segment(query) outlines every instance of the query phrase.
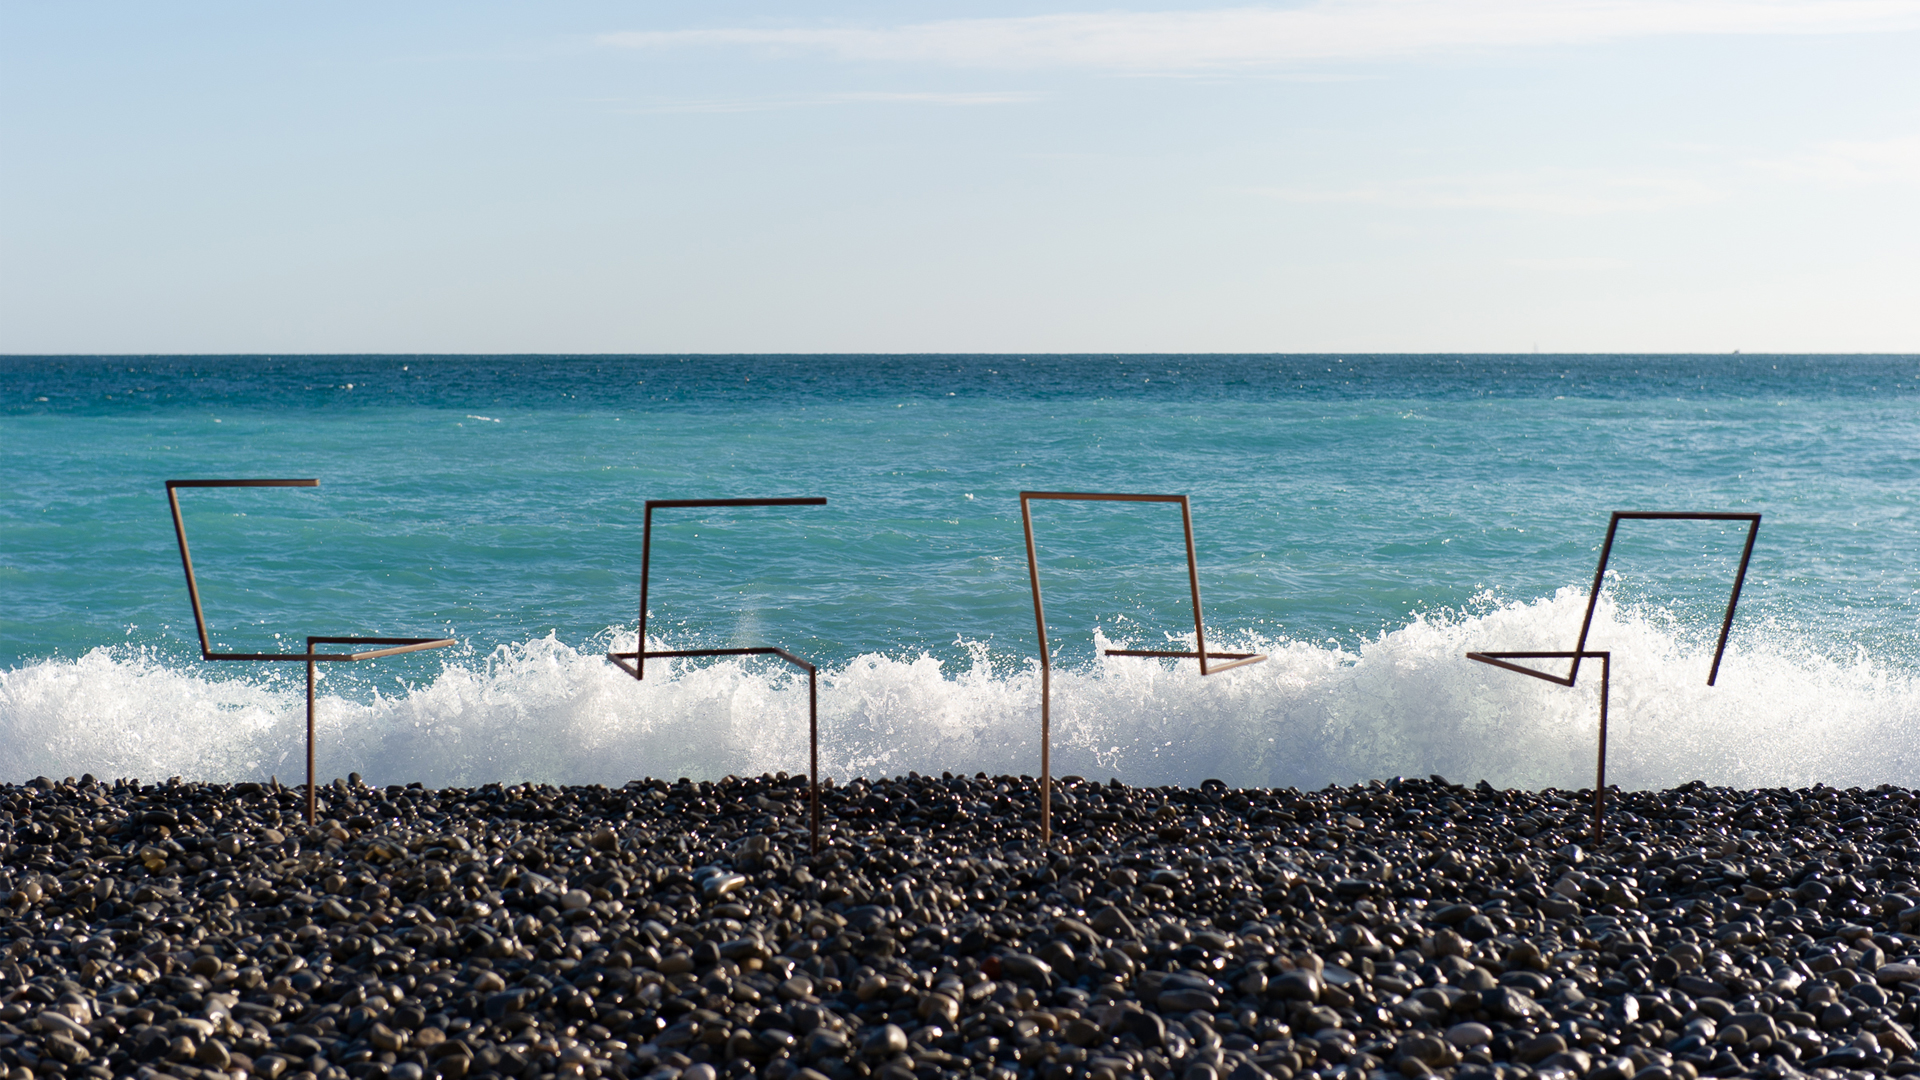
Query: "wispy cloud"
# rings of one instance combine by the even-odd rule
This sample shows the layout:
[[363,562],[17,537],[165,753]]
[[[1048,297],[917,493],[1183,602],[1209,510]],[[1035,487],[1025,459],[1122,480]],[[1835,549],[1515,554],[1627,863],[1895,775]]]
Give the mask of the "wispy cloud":
[[[1241,189],[1244,193],[1291,203],[1362,205],[1415,210],[1483,210],[1579,217],[1661,211],[1713,203],[1748,192],[1763,176],[1842,189],[1879,185],[1920,185],[1920,139],[1919,135],[1874,140],[1825,142],[1788,157],[1740,160],[1733,156],[1706,170],[1712,176],[1676,171],[1617,172],[1546,168],[1531,170],[1415,177],[1345,183],[1252,186]],[[1541,269],[1602,269],[1598,262]]]
[[1625,175],[1565,170],[1538,171],[1416,178],[1367,184],[1321,187],[1259,187],[1247,189],[1254,194],[1296,203],[1366,204],[1405,209],[1455,209],[1508,211],[1569,216],[1589,216],[1629,212],[1645,212],[1713,202],[1721,193],[1711,185],[1687,176]]
[[824,53],[844,59],[1005,68],[1082,68],[1149,72],[1244,68],[1297,62],[1380,59],[1449,51],[1611,41],[1636,37],[1715,34],[1818,34],[1920,29],[1920,0],[1312,0],[1294,8],[1249,7],[1177,12],[1114,12],[948,20],[887,26],[736,27],[608,33],[598,39],[604,44],[629,48],[756,47],[801,53]]
[[1826,142],[1805,153],[1790,158],[1756,162],[1758,168],[1776,175],[1838,187],[1854,187],[1867,185],[1920,183],[1920,136],[1907,136],[1879,140]]
[[911,104],[958,107],[1008,105],[1039,100],[1040,95],[1024,92],[855,92],[789,97],[703,99],[646,102],[633,105],[630,111],[642,113],[735,113],[865,104]]
[[1579,273],[1583,272],[1610,271],[1625,269],[1633,265],[1626,260],[1609,257],[1592,257],[1570,256],[1560,257],[1517,258],[1508,260],[1509,265],[1522,269],[1559,273],[1564,272]]

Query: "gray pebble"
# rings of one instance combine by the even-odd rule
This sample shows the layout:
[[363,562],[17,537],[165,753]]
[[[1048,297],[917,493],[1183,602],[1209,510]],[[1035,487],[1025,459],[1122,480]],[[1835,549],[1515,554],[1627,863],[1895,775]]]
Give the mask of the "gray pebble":
[[[249,1058],[254,1077],[347,1080],[346,1068],[392,1056],[388,1077],[541,1075],[574,1068],[707,1080],[741,1068],[795,1080],[903,1079],[927,1070],[1037,1080],[1051,1075],[1256,1080],[1345,1069],[1478,1077],[1520,1064],[1605,1079],[1660,1075],[1920,1072],[1913,1035],[1920,982],[1920,828],[1911,794],[1896,789],[1745,792],[1698,787],[1611,796],[1610,837],[1595,845],[1580,793],[1504,791],[1406,779],[1318,791],[1148,790],[1063,778],[1055,852],[1037,848],[1035,784],[1023,778],[910,777],[827,787],[828,845],[817,859],[806,850],[804,781],[757,776],[703,784],[642,781],[621,787],[327,788],[320,827],[300,825],[301,792],[265,784],[46,782],[0,788],[13,824],[0,858],[0,977],[17,989],[0,1013],[0,1067],[58,1061],[68,1074],[233,1068]],[[1611,1034],[1607,1045],[1563,1038],[1597,1025]]]

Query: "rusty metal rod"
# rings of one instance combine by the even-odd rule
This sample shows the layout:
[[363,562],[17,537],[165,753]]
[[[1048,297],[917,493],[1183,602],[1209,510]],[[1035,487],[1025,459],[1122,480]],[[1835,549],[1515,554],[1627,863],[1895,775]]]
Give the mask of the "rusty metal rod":
[[[1215,674],[1238,667],[1251,665],[1267,658],[1264,654],[1242,653],[1209,652],[1204,654],[1206,658],[1232,660],[1229,664],[1213,665],[1205,674]],[[1106,649],[1103,654],[1110,656],[1128,656],[1162,658],[1196,658],[1202,654],[1192,651],[1146,650]]]
[[1037,560],[1028,494],[1023,492],[1020,503],[1041,664],[1041,720],[1042,726],[1041,773],[1041,817],[1043,846],[1050,844],[1050,741],[1050,656],[1042,597],[1037,570]]
[[816,856],[820,850],[821,804],[819,781],[818,669],[815,665],[782,648],[772,647],[678,650],[649,650],[645,648],[650,575],[650,543],[654,509],[824,506],[828,501],[821,497],[777,497],[772,498],[671,499],[649,500],[644,505],[642,560],[636,650],[629,652],[607,652],[607,659],[637,680],[644,680],[645,662],[648,658],[685,658],[731,656],[775,656],[807,672],[809,680],[809,755],[810,849]]
[[[606,657],[624,671],[638,678],[638,664],[646,658],[666,658],[767,655],[776,656],[807,672],[809,678],[810,812],[811,851],[817,855],[819,848],[820,820],[820,794],[818,776],[818,721],[817,698],[818,674],[816,666],[782,649],[773,647],[718,649],[609,652]],[[630,659],[636,662],[631,667],[625,661]]]
[[1601,691],[1599,709],[1594,818],[1594,841],[1597,848],[1602,839],[1606,786],[1605,776],[1608,741],[1608,714],[1610,694],[1610,651],[1600,651],[1599,655],[1602,665]]
[[[1749,525],[1737,574],[1723,620],[1707,682],[1710,687],[1715,684],[1756,540],[1762,515],[1758,513],[1734,512],[1649,511],[1614,511],[1611,516],[1596,571],[1580,633],[1573,652],[1577,653],[1585,648],[1619,523],[1623,520],[1746,521]],[[1569,679],[1577,678],[1580,658],[1576,655],[1572,662]]]
[[[1610,686],[1610,652],[1587,650],[1586,645],[1620,522],[1626,520],[1746,521],[1749,525],[1733,587],[1725,612],[1707,682],[1710,687],[1715,684],[1757,537],[1762,514],[1741,512],[1647,511],[1614,511],[1611,515],[1576,646],[1570,651],[1537,651],[1469,652],[1467,658],[1567,687],[1576,685],[1581,659],[1598,658],[1603,663],[1594,813],[1594,840],[1597,844],[1603,836],[1605,774]],[[1510,662],[1519,659],[1570,659],[1568,674],[1558,675]]]
[[[207,661],[278,662],[304,662],[306,671],[306,761],[307,783],[305,815],[307,825],[315,825],[317,807],[315,765],[316,662],[354,662],[455,645],[454,638],[334,636],[308,636],[305,653],[253,653],[213,652],[209,637],[177,493],[179,488],[318,488],[318,479],[190,479],[166,481],[166,490],[203,658]],[[386,647],[345,653],[318,653],[314,646],[321,644],[368,644]]]
[[316,711],[316,671],[314,659],[309,655],[305,663],[305,760],[306,770],[305,817],[310,827],[316,823],[317,798],[316,791],[315,717]]
[[[642,566],[639,603],[637,649],[644,651],[645,647],[650,576],[650,543],[653,512],[657,509],[766,507],[793,506],[824,506],[828,500],[821,497],[778,497],[772,498],[673,499],[649,500],[644,504]],[[644,654],[636,660],[637,670],[633,672],[636,679],[644,678]]]
[[1561,651],[1527,651],[1471,652],[1465,655],[1469,659],[1571,688],[1574,684],[1574,676],[1558,676],[1509,662],[1516,659],[1565,659],[1598,658],[1602,665],[1594,807],[1593,841],[1597,845],[1602,841],[1606,785],[1605,776],[1608,736],[1608,710],[1610,694],[1610,651],[1565,650]]
[[[259,487],[319,487],[319,479],[245,479],[167,480],[165,486],[203,656],[207,660],[216,659],[211,648],[177,494],[178,488]],[[264,659],[273,654],[228,654],[233,659]]]
[[[1065,501],[1173,503],[1180,507],[1191,599],[1194,615],[1196,648],[1192,651],[1107,649],[1104,655],[1197,659],[1202,677],[1266,660],[1265,654],[1207,652],[1205,645],[1203,618],[1197,572],[1197,559],[1188,495],[1021,491],[1019,498],[1041,664],[1041,819],[1043,847],[1051,844],[1051,709],[1051,663],[1031,514],[1032,500]],[[1208,660],[1217,658],[1233,661],[1224,665],[1210,666]]]

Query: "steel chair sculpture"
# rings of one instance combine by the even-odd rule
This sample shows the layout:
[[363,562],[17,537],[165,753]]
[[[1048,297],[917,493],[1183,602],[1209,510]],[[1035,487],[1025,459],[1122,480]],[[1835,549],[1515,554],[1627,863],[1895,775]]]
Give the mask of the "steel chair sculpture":
[[818,756],[817,666],[781,648],[761,647],[681,650],[649,650],[645,649],[650,578],[650,547],[652,519],[655,509],[769,507],[827,505],[824,497],[733,499],[667,499],[646,501],[644,511],[641,578],[636,649],[630,652],[607,652],[607,659],[638,680],[644,680],[645,661],[650,658],[687,658],[733,656],[774,656],[807,673],[809,681],[809,727],[810,835],[812,852],[817,854],[820,846],[820,802]]
[[[1184,533],[1188,577],[1194,617],[1195,650],[1105,649],[1105,655],[1157,658],[1197,658],[1202,677],[1266,660],[1265,654],[1212,652],[1206,651],[1192,522],[1188,497],[1182,495],[1049,492],[1023,491],[1019,495],[1041,662],[1042,715],[1041,808],[1042,844],[1051,844],[1050,693],[1051,660],[1038,571],[1030,504],[1036,500],[1059,501],[1168,503],[1179,505]],[[1208,660],[1226,660],[1225,664],[1210,665]]]
[[[203,661],[304,662],[306,677],[306,821],[309,826],[316,822],[315,741],[316,683],[316,662],[354,662],[455,645],[454,638],[337,636],[307,636],[304,653],[239,653],[215,652],[211,645],[190,553],[177,491],[183,488],[318,488],[318,479],[192,479],[166,481],[165,485],[194,616]],[[347,652],[315,652],[318,645],[369,645],[381,647]]]
[[[1602,667],[1594,809],[1593,837],[1597,844],[1603,836],[1604,821],[1608,699],[1610,687],[1610,652],[1588,650],[1586,646],[1605,574],[1621,520],[1745,521],[1749,524],[1743,550],[1707,680],[1709,686],[1715,685],[1755,543],[1761,518],[1760,513],[1701,512],[1615,511],[1611,516],[1578,639],[1573,650],[1469,652],[1466,658],[1571,688],[1576,685],[1581,659],[1600,659]],[[1568,659],[1572,664],[1564,677],[1511,661],[1523,659]]]

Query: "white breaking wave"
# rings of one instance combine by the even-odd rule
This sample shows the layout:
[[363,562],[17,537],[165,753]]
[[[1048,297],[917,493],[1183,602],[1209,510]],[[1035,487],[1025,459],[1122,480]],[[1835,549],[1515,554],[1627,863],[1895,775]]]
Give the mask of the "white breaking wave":
[[[1510,787],[1591,787],[1600,675],[1592,661],[1573,690],[1465,661],[1467,650],[1569,648],[1585,604],[1584,592],[1570,588],[1549,599],[1422,616],[1354,650],[1300,641],[1244,638],[1225,646],[1270,653],[1268,662],[1202,679],[1193,665],[1113,657],[1054,674],[1054,772],[1145,785],[1193,785],[1213,777],[1237,786],[1303,786],[1430,773]],[[614,784],[643,776],[709,778],[806,768],[806,680],[787,669],[750,662],[653,662],[639,683],[605,662],[598,647],[575,648],[548,636],[449,663],[437,676],[398,695],[334,696],[322,685],[317,756],[323,780],[358,771],[370,782],[465,786],[497,781]],[[1675,631],[1662,613],[1617,609],[1603,598],[1590,646],[1614,651],[1608,780],[1629,788],[1662,788],[1696,779],[1736,787],[1920,785],[1920,757],[1905,736],[1920,713],[1920,689],[1912,676],[1860,659],[1828,660],[1779,628],[1739,622],[1716,688],[1704,685],[1712,641]],[[242,780],[303,777],[303,697],[300,682],[210,675],[136,650],[100,648],[80,658],[39,661],[0,674],[0,780],[77,776]],[[998,663],[976,644],[963,670],[934,659],[864,655],[821,674],[821,770],[835,777],[952,772],[1038,773],[1040,676],[1034,663]],[[632,632],[610,635],[617,648],[632,649]]]

